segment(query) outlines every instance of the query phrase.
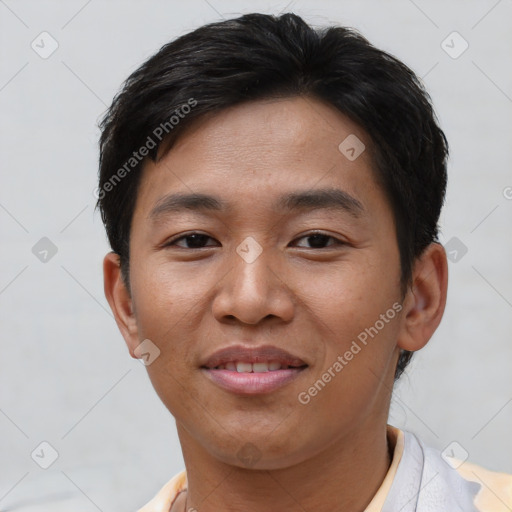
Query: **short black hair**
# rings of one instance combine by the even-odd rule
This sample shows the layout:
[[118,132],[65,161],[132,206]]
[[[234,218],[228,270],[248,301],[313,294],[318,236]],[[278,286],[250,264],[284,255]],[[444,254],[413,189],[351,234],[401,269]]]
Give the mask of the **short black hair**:
[[[101,121],[98,205],[113,252],[119,253],[123,278],[129,289],[129,241],[131,224],[142,168],[147,158],[155,161],[165,155],[179,135],[195,120],[247,101],[284,97],[307,96],[326,102],[362,127],[371,140],[375,176],[386,194],[393,212],[400,255],[402,297],[410,285],[414,261],[431,242],[438,242],[438,221],[446,192],[448,143],[438,124],[429,95],[413,71],[392,55],[375,47],[355,29],[337,26],[314,29],[298,16],[290,12],[279,16],[253,13],[233,19],[207,24],[166,44],[128,77]],[[395,374],[397,380],[409,362],[413,352],[401,350]]]

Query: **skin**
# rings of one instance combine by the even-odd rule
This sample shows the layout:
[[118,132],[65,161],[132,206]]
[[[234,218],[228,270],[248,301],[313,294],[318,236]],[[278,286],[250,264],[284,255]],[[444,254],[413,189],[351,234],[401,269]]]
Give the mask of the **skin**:
[[[360,127],[330,106],[314,98],[296,97],[252,102],[229,108],[192,125],[161,160],[145,164],[133,218],[130,243],[130,291],[121,278],[118,255],[109,252],[104,259],[105,293],[132,356],[142,340],[149,339],[160,349],[160,356],[146,368],[154,388],[176,421],[188,477],[188,492],[181,495],[172,511],[194,508],[201,512],[236,511],[269,512],[294,509],[320,512],[365,509],[383,481],[390,464],[386,427],[395,369],[400,349],[419,350],[426,344],[441,321],[446,301],[447,263],[443,246],[433,242],[415,262],[412,284],[404,298],[400,293],[400,262],[392,210],[373,173],[369,137]],[[199,366],[217,349],[245,340],[248,345],[274,344],[303,359],[309,366],[296,379],[269,395],[240,396],[221,389],[205,377]],[[311,211],[277,211],[271,206],[281,194],[327,187],[341,189],[360,201],[365,211],[358,216],[339,210],[317,208]],[[363,331],[374,324],[396,302],[404,308],[306,405],[297,401],[298,394],[311,387]],[[231,204],[231,211],[195,212],[191,210],[169,213],[151,221],[150,212],[165,194],[199,192],[217,196]],[[337,147],[351,133],[365,143],[367,149],[352,162]],[[235,252],[238,245],[251,235],[263,249],[256,261],[248,263]],[[184,238],[167,247],[164,243],[194,231],[207,235],[199,249]],[[308,235],[315,229],[326,235],[315,247]],[[245,445],[255,453],[252,461],[241,458]]]

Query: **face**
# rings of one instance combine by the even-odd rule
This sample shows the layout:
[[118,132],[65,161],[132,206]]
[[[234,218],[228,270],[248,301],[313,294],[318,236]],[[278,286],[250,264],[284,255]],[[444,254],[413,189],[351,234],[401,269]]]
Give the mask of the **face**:
[[[369,137],[362,129],[328,105],[310,97],[250,102],[224,111],[189,128],[162,160],[145,165],[134,212],[130,243],[130,267],[132,330],[125,337],[132,353],[142,340],[148,339],[161,353],[147,368],[154,389],[176,419],[181,438],[222,461],[239,466],[250,463],[261,469],[281,468],[315,456],[340,439],[377,422],[386,422],[401,329],[400,263],[393,216],[389,204],[372,171]],[[240,373],[227,363],[225,369],[208,368],[208,359],[218,350],[235,346],[247,350],[236,355],[239,363],[252,356],[264,366],[239,366],[254,373]],[[293,367],[266,371],[265,360],[279,359],[278,352],[268,352],[269,347],[288,353]],[[182,197],[193,194],[212,196],[198,201]],[[358,156],[361,141],[367,148]]]

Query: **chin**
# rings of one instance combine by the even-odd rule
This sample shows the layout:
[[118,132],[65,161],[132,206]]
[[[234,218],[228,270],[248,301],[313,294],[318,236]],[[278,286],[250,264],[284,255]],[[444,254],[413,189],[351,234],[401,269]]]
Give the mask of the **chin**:
[[[295,436],[291,433],[284,434],[279,438],[269,436],[261,431],[252,436],[247,432],[233,435],[222,441],[221,446],[215,446],[214,442],[209,443],[208,450],[213,457],[229,465],[252,470],[270,470],[283,469],[299,463],[307,458],[306,447],[298,446],[295,438],[295,444],[290,445]],[[234,438],[240,440],[235,442]]]

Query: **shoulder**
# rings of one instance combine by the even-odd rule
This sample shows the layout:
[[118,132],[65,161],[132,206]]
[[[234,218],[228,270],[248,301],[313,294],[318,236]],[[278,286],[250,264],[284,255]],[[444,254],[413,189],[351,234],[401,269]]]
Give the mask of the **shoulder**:
[[442,510],[472,512],[512,512],[512,475],[493,471],[469,461],[461,460],[453,455],[448,455],[447,450],[441,451],[425,444],[411,432],[404,431],[405,445],[404,451],[388,501],[390,505],[394,506],[393,510],[405,500],[405,505],[416,500],[417,506],[413,509],[418,511]]
[[512,509],[512,475],[493,471],[470,462],[464,462],[456,469],[458,473],[464,480],[476,483],[480,485],[480,489],[475,498],[474,505],[479,512],[510,512]]
[[179,493],[187,488],[187,482],[186,471],[183,470],[172,478],[160,489],[155,497],[136,512],[169,512],[170,509],[174,501]]

